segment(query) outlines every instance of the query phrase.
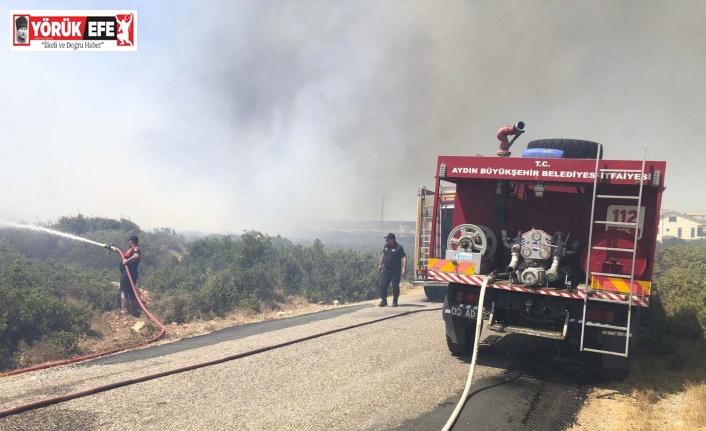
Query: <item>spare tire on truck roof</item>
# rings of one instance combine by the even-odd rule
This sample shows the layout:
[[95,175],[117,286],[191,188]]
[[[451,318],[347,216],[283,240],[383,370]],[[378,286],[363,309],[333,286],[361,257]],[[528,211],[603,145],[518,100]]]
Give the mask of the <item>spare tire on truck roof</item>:
[[562,150],[563,152],[563,158],[585,158],[595,159],[597,155],[599,146],[601,148],[599,158],[602,159],[602,148],[598,143],[589,141],[572,139],[542,139],[530,141],[527,145],[527,149],[540,148]]

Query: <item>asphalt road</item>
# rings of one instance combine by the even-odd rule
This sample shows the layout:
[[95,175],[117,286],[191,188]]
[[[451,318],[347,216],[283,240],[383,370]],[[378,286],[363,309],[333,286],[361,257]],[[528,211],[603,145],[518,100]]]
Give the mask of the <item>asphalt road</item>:
[[[455,358],[448,353],[444,338],[444,327],[438,303],[426,302],[422,296],[407,297],[400,308],[380,308],[370,304],[230,329],[176,343],[137,350],[81,364],[56,368],[0,380],[0,410],[39,400],[213,360],[382,317],[417,310],[427,310],[344,331],[228,362],[126,386],[0,419],[0,430],[418,430],[441,429],[457,404],[467,378],[470,358]],[[595,381],[597,373],[590,365],[558,358],[555,341],[509,335],[481,348],[471,395],[453,430],[560,430],[569,426],[584,401],[587,385]],[[495,334],[485,330],[481,339]]]

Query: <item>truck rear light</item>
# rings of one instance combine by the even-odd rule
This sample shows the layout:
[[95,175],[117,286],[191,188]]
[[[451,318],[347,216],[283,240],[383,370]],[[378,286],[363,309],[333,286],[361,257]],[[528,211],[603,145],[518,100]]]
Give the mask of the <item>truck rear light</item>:
[[474,292],[456,291],[454,296],[455,302],[459,303],[470,304],[477,304],[479,300],[479,294]]
[[534,191],[535,197],[539,198],[543,198],[545,189],[542,183],[540,182],[534,187]]
[[586,321],[589,321],[603,323],[613,323],[614,319],[614,312],[605,310],[592,309],[594,310],[586,310]]
[[661,180],[661,171],[659,170],[654,170],[652,173],[651,183],[653,187],[659,187]]

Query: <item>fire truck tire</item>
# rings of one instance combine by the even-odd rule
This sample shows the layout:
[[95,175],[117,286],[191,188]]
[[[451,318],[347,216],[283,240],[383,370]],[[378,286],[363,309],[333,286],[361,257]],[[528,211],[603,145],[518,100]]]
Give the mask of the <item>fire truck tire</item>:
[[452,355],[457,356],[465,356],[471,354],[473,350],[475,339],[475,333],[476,319],[472,320],[468,320],[469,324],[466,330],[465,344],[453,343],[448,335],[446,337],[447,345],[449,350]]
[[445,297],[446,293],[446,287],[434,286],[424,286],[424,291],[427,298],[431,301],[443,301]]
[[629,375],[629,358],[621,357],[617,357],[613,355],[603,354],[602,357],[602,365],[600,371],[601,379],[605,381],[622,381]]
[[540,148],[562,150],[564,158],[595,159],[599,148],[601,152],[599,158],[602,158],[602,148],[598,143],[589,141],[570,139],[542,139],[530,141],[527,145],[527,149]]

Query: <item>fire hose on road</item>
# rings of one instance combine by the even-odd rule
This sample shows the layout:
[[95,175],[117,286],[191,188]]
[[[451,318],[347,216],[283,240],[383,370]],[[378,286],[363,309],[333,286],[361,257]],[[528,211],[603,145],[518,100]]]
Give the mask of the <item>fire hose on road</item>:
[[443,428],[442,431],[448,431],[452,429],[466,402],[469,394],[475,368],[483,319],[483,309],[484,297],[487,285],[492,278],[492,274],[483,280],[480,293],[479,302],[478,317],[476,322],[475,335],[475,339],[469,373],[464,391],[452,414]]

